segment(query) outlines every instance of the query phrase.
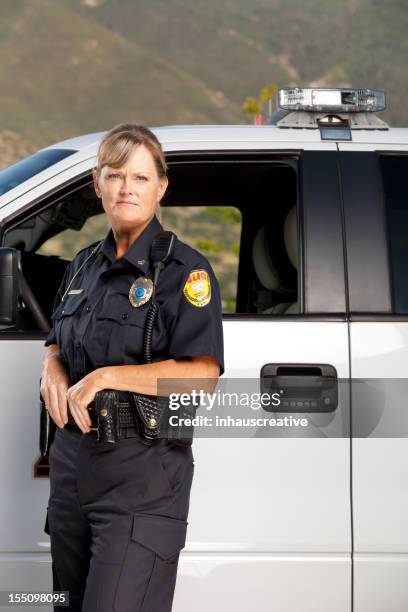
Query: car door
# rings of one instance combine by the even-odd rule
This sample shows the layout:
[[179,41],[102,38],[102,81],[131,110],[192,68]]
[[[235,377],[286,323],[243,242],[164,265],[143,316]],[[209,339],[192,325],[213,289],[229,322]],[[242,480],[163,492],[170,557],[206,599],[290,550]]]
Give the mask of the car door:
[[[0,472],[0,486],[4,501],[0,510],[0,589],[4,591],[27,589],[35,591],[53,589],[49,561],[49,539],[43,530],[46,516],[45,512],[49,493],[48,471],[37,469],[40,462],[39,449],[39,387],[46,334],[37,328],[32,330],[9,330],[3,327],[0,331],[0,387],[2,391],[3,421],[0,436],[2,468]],[[38,175],[38,182],[34,177],[2,196],[0,212],[0,244],[4,247],[6,234],[10,227],[15,225],[25,229],[32,227],[32,217],[51,196],[57,198],[63,185],[69,185],[83,174],[85,168],[88,173],[94,158],[85,162],[74,154],[65,161],[60,161],[53,167]]]
[[406,406],[408,374],[408,311],[407,288],[408,256],[408,209],[407,205],[408,147],[404,145],[361,145],[356,152],[351,145],[341,144],[340,161],[344,198],[347,239],[347,260],[350,309],[350,343],[352,387],[352,467],[354,612],[401,612],[408,609],[408,504],[407,487],[408,465],[408,426]]
[[[224,317],[225,364],[223,391],[242,390],[245,385],[254,389],[269,364],[285,366],[287,375],[306,374],[318,365],[329,364],[335,368],[341,401],[335,411],[325,414],[301,413],[310,418],[311,425],[305,433],[290,430],[285,433],[254,437],[241,437],[231,434],[197,437],[194,442],[195,471],[190,510],[188,540],[181,562],[175,601],[175,610],[193,609],[202,612],[214,606],[242,611],[272,609],[290,611],[351,611],[351,540],[349,411],[347,385],[349,370],[349,347],[346,315],[341,213],[335,144],[324,144],[320,150],[297,152],[300,282],[302,293],[301,313],[294,315],[258,314],[231,314]],[[277,156],[280,148],[268,143],[271,148]],[[253,215],[261,214],[253,204]]]
[[[226,315],[224,322],[225,356],[225,389],[232,388],[244,379],[258,387],[268,367],[284,366],[286,381],[314,374],[322,366],[332,366],[337,380],[339,397],[338,406],[332,411],[320,414],[311,410],[300,413],[309,419],[308,433],[289,429],[283,434],[252,437],[223,436],[199,437],[194,441],[195,473],[190,508],[188,541],[181,557],[174,609],[203,611],[216,605],[242,611],[274,607],[279,610],[332,610],[342,612],[351,610],[351,545],[349,413],[348,396],[341,383],[349,377],[349,346],[346,313],[342,226],[336,148],[331,142],[300,146],[293,155],[296,172],[299,269],[299,313],[286,315],[244,313]],[[19,432],[19,450],[16,454],[15,437],[2,434],[3,459],[8,468],[2,472],[2,490],[8,492],[8,504],[3,506],[0,537],[3,567],[0,577],[2,588],[21,588],[21,575],[25,576],[25,588],[51,588],[51,570],[42,553],[49,551],[48,537],[42,532],[49,481],[33,477],[33,466],[38,456],[38,387],[42,364],[44,332],[12,332],[4,330],[0,334],[1,363],[0,382],[9,411],[7,419],[12,432]],[[3,234],[17,214],[20,223],[32,213],[29,196],[24,194],[24,213],[17,200],[2,208]],[[257,148],[284,154],[284,145],[271,142],[255,144]],[[193,150],[192,157],[200,152],[200,143],[183,143],[183,160]],[[220,141],[217,146],[223,151],[236,149],[239,144]],[[177,162],[177,147],[164,143],[173,162]],[[300,415],[285,408],[274,416]],[[35,207],[47,194],[45,188],[43,194],[36,193]],[[247,142],[241,145],[241,152],[252,145]],[[208,140],[202,147],[210,154]],[[27,498],[31,509],[27,514]]]

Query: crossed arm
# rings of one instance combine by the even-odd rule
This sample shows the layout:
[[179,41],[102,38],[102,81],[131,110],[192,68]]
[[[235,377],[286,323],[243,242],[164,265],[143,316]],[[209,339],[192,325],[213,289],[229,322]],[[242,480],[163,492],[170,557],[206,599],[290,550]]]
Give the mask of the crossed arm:
[[151,364],[107,366],[98,368],[87,375],[71,387],[66,369],[59,356],[59,349],[58,344],[52,344],[46,349],[41,380],[41,394],[51,417],[60,429],[68,422],[68,410],[83,433],[89,433],[91,422],[87,407],[89,403],[93,401],[97,392],[103,389],[110,389],[140,393],[148,395],[158,395],[157,384],[159,379],[209,379],[213,388],[219,376],[220,369],[217,360],[210,356],[202,356],[179,360],[169,359]]

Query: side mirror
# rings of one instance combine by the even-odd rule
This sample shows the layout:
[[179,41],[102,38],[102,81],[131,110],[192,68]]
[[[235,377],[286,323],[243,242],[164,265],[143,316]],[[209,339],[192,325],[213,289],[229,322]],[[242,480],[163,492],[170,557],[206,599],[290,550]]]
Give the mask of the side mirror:
[[0,329],[14,328],[17,324],[18,318],[19,277],[20,279],[20,253],[17,249],[6,247],[0,247]]

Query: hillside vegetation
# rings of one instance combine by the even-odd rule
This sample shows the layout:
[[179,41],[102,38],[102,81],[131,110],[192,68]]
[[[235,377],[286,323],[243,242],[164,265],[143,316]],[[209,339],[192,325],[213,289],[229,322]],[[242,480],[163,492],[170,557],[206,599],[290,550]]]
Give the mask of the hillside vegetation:
[[388,94],[388,109],[382,117],[394,125],[407,125],[408,107],[404,99],[407,89],[405,62],[407,55],[408,8],[403,0],[253,0],[249,3],[243,0],[111,0],[3,0],[0,27],[0,77],[2,82],[0,144],[0,166],[4,167],[40,147],[74,135],[106,129],[121,121],[135,121],[152,125],[183,123],[243,123],[249,121],[240,108],[245,95],[256,95],[263,85],[274,82],[280,85],[365,86],[383,88]]

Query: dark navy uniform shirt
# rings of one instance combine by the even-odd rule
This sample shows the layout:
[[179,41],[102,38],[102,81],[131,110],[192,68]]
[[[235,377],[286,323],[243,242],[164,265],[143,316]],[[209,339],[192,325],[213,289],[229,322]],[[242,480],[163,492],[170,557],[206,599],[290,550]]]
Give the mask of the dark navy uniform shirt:
[[[98,243],[93,244],[79,252],[68,266],[55,299],[52,320],[53,326],[45,342],[45,346],[56,343],[59,347],[61,359],[67,367],[72,385],[96,368],[104,366],[143,363],[143,332],[150,301],[139,307],[132,306],[128,293],[135,279],[142,277],[153,278],[153,270],[149,257],[150,247],[155,234],[163,229],[155,216],[139,237],[131,245],[123,256],[115,260],[115,240],[111,228],[107,234],[100,249],[84,266],[72,283],[67,294],[61,301],[71,279]],[[176,359],[197,356],[214,356],[220,366],[220,374],[224,372],[223,351],[222,312],[219,286],[209,262],[199,252],[176,239],[172,258],[161,272],[157,283],[155,300],[159,307],[152,338],[152,360],[157,361],[172,358]],[[200,300],[206,291],[206,286],[209,291],[204,301]]]

